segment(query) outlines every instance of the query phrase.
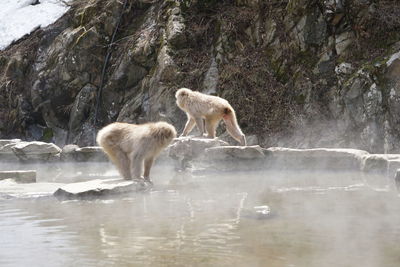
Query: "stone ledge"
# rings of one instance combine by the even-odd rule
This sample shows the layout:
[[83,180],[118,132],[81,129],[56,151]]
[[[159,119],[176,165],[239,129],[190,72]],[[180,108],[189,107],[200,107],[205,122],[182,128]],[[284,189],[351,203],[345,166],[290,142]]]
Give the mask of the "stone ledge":
[[168,148],[168,155],[175,159],[183,159],[190,160],[199,157],[207,148],[224,146],[228,146],[228,143],[218,139],[195,138],[191,137],[181,137],[174,139],[172,144]]
[[205,149],[204,153],[201,158],[203,160],[239,160],[243,159],[247,160],[256,159],[265,159],[266,157],[263,152],[263,150],[260,146],[257,145],[253,146],[227,146],[213,147]]
[[0,139],[0,148],[6,146],[4,145],[15,144],[22,141],[21,140],[21,139]]
[[0,161],[9,162],[18,162],[19,160],[19,159],[12,149],[15,144],[16,143],[8,143],[1,147],[0,148]]
[[63,147],[61,155],[61,160],[65,162],[69,162],[68,161],[72,162],[76,161],[81,162],[104,162],[108,161],[108,159],[106,155],[103,151],[101,147],[98,146],[84,147],[81,148],[76,145],[67,145]]
[[0,160],[10,161],[33,162],[49,162],[58,160],[60,156],[61,149],[57,146],[51,143],[40,142],[36,141],[31,142],[19,141],[18,139],[12,140],[0,148]]
[[364,160],[362,168],[362,171],[367,172],[388,173],[389,169],[389,164],[391,156],[392,155],[378,154],[371,154],[363,157]]
[[266,157],[263,150],[260,146],[256,145],[257,146],[226,146],[214,147],[205,149],[204,153],[197,159],[191,162],[190,168],[196,172],[200,173],[210,171],[248,171],[255,170],[264,169]]
[[19,183],[35,183],[36,181],[36,171],[34,170],[26,170],[20,171],[22,170],[17,170],[15,171],[0,171],[0,180],[8,179],[12,179]]
[[76,183],[68,184],[56,190],[53,195],[58,199],[62,200],[69,199],[89,199],[102,197],[106,197],[110,195],[120,194],[132,192],[144,191],[152,187],[150,184],[144,182],[140,182],[132,180],[126,180],[117,178],[115,179],[99,179],[93,180],[86,182],[80,182]]
[[294,149],[278,147],[272,147],[264,150],[266,154],[270,156],[267,166],[271,168],[286,169],[305,169],[348,170],[352,170],[361,171],[363,166],[364,157],[371,154],[365,151],[354,149],[338,149],[326,148],[304,149]]

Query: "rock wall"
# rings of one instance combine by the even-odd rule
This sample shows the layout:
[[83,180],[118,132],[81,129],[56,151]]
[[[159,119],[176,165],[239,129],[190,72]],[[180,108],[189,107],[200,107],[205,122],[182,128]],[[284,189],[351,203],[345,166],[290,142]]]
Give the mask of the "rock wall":
[[[26,140],[52,141],[61,146],[71,143],[81,146],[93,145],[96,130],[106,124],[116,120],[138,123],[149,121],[164,120],[174,124],[181,131],[186,117],[175,105],[174,92],[182,86],[227,98],[237,110],[239,122],[246,134],[264,146],[285,146],[303,148],[320,146],[329,147],[352,147],[376,153],[399,153],[400,123],[400,3],[394,0],[296,0],[280,1],[258,0],[162,0],[92,1],[73,0],[69,11],[53,25],[43,29],[38,29],[0,52],[0,138],[20,138]],[[219,133],[225,136],[224,128],[220,126]]]

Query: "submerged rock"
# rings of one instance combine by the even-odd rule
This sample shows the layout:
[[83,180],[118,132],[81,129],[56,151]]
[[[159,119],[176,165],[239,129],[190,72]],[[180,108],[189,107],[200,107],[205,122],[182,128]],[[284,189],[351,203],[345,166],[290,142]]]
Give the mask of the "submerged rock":
[[86,182],[82,182],[69,184],[59,188],[58,190],[54,192],[54,196],[60,200],[67,199],[87,199],[101,197],[105,197],[111,195],[127,193],[131,192],[144,191],[151,188],[151,184],[144,181],[128,180],[118,178],[114,179],[98,179]]

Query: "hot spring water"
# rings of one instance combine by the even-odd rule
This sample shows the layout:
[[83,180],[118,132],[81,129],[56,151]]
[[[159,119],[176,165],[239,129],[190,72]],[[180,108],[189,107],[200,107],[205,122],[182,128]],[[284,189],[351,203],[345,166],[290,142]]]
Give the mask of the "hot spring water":
[[[156,165],[152,174],[156,186],[149,192],[132,194],[102,199],[79,201],[59,201],[52,197],[20,197],[0,200],[0,266],[228,266],[400,266],[400,199],[396,191],[383,177],[341,172],[279,172],[275,171],[230,173],[211,173],[196,177],[184,173],[177,175],[168,166]],[[108,164],[82,166],[82,170],[75,169],[58,176],[48,168],[39,182],[62,182],[83,179],[78,177],[71,178],[70,173],[81,173],[85,178],[85,170],[96,170],[104,175],[115,175]],[[0,193],[5,182],[0,180]]]

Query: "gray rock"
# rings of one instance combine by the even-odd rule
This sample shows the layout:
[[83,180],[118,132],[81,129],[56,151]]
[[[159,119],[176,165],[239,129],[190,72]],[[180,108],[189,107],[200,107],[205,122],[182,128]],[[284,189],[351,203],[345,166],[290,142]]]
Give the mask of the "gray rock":
[[3,146],[11,144],[15,144],[22,141],[20,140],[22,139],[0,139],[0,150]]
[[168,147],[169,156],[175,159],[185,159],[190,160],[198,157],[208,148],[222,146],[227,146],[229,143],[216,139],[197,138],[187,137],[181,137],[175,139],[172,144]]
[[259,143],[259,139],[257,135],[246,135],[246,142],[248,146],[252,146],[260,144]]
[[78,148],[79,150],[79,146],[74,144],[67,144],[69,145],[65,145],[62,149],[62,153],[70,153],[75,152]]
[[266,155],[265,155],[263,150],[260,146],[256,145],[257,146],[223,146],[207,148],[204,152],[201,157],[192,162],[192,169],[198,172],[219,171],[250,171],[264,168],[265,166]]
[[354,42],[355,38],[355,37],[353,32],[344,32],[337,36],[336,37],[336,44],[335,44],[337,55],[343,55],[346,51],[350,44]]
[[324,170],[351,170],[358,171],[362,170],[364,159],[369,153],[363,150],[351,149],[335,149],[327,148],[305,149],[294,149],[278,147],[273,147],[265,150],[270,156],[268,163],[269,168],[288,169],[307,169],[311,170],[315,169]]
[[351,74],[354,70],[353,66],[349,63],[344,62],[335,67],[335,73],[338,75],[347,75]]
[[321,13],[318,8],[313,9],[307,16],[306,23],[304,27],[304,33],[303,31],[305,43],[308,45],[321,45],[326,40],[327,36],[327,25]]
[[398,190],[400,191],[400,169],[397,169],[394,180],[395,180],[395,184]]
[[96,146],[86,147],[79,148],[78,146],[74,145],[68,145],[63,148],[61,155],[61,160],[66,161],[88,162],[104,162],[108,161],[108,159],[106,155],[103,151],[101,147]]
[[82,135],[84,135],[83,130],[84,130],[83,123],[85,122],[90,123],[93,117],[94,116],[90,116],[94,113],[93,103],[97,89],[96,87],[90,84],[86,84],[80,91],[75,99],[71,109],[69,122],[68,126],[69,130],[68,134],[67,143],[73,143],[77,144],[84,143],[88,143]]
[[60,156],[61,150],[59,147],[51,143],[39,142],[38,140],[33,142],[20,142],[16,144],[11,148],[15,154],[21,161],[26,162],[36,161],[43,162],[58,160]]
[[16,143],[10,142],[2,142],[7,144],[0,146],[0,161],[11,162],[15,162],[19,161],[19,159],[14,152],[12,148],[14,147]]
[[86,182],[83,182],[68,184],[59,188],[59,189],[54,192],[54,196],[59,199],[86,199],[102,197],[106,197],[112,195],[134,192],[146,190],[152,187],[151,185],[142,181],[130,180],[118,179],[98,179]]
[[167,39],[168,41],[173,47],[180,48],[186,43],[185,28],[184,20],[182,16],[180,15],[180,11],[178,7],[176,7],[170,12],[172,13],[169,17],[167,24],[166,32],[167,34]]
[[176,78],[178,71],[178,69],[171,55],[171,50],[167,46],[163,46],[160,50],[157,59],[158,67],[157,67],[155,75],[153,77],[153,82],[158,81],[166,81],[164,82],[172,81]]
[[363,164],[362,169],[365,172],[377,172],[385,174],[388,172],[389,162],[388,156],[383,154],[370,154],[363,156],[364,160]]
[[266,157],[263,152],[263,150],[260,146],[256,145],[257,146],[224,146],[207,148],[203,154],[202,159],[207,160],[213,161],[220,160],[238,160],[245,159],[243,160],[254,159],[263,159]]
[[17,170],[13,171],[0,171],[0,180],[8,179],[12,179],[19,183],[35,183],[36,181],[36,171],[34,170]]
[[264,38],[264,42],[268,44],[272,43],[276,37],[277,25],[277,23],[271,18],[267,18],[265,22],[265,26],[266,32]]
[[204,92],[204,93],[209,94],[215,94],[217,91],[217,87],[219,78],[219,74],[218,65],[215,59],[216,58],[212,58],[210,67],[206,73],[203,84]]
[[388,158],[388,175],[389,177],[393,177],[396,173],[399,168],[400,170],[400,156],[399,154],[393,155],[392,153],[391,157]]
[[75,151],[77,160],[81,161],[90,162],[94,161],[95,162],[99,162],[97,161],[103,162],[108,161],[108,159],[106,155],[103,151],[101,147],[93,146],[91,147],[84,147],[80,148]]

